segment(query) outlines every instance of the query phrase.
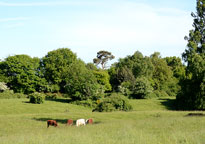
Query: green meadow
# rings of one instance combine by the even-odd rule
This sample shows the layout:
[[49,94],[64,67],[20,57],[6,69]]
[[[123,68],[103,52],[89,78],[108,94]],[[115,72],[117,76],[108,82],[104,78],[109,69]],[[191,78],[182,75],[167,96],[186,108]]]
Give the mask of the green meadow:
[[[205,112],[199,111],[175,111],[171,109],[173,99],[167,98],[169,99],[157,99],[135,100],[129,100],[133,107],[133,111],[129,112],[107,112],[109,113],[92,112],[92,109],[77,105],[69,104],[66,99],[59,99],[51,101],[46,101],[42,104],[34,104],[28,103],[29,99],[0,99],[0,143],[3,144],[75,144],[205,144],[205,117],[199,116],[187,116],[188,113],[201,113],[205,114]],[[76,120],[80,118],[93,118],[95,124],[78,127],[74,126],[66,126],[67,119]],[[47,123],[45,122],[49,119],[53,119],[57,121],[59,125],[58,127],[52,127],[47,128]]]

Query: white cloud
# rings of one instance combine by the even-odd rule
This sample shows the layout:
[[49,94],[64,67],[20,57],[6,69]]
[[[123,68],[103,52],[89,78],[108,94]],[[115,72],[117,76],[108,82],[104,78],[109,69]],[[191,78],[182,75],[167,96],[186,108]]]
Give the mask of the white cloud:
[[77,1],[79,2],[75,1],[77,2],[69,1],[71,2],[59,1],[55,2],[49,1],[51,2],[32,2],[20,3],[22,2],[16,3],[0,2],[0,6],[13,7],[23,7],[38,6],[63,6],[68,5],[72,6],[85,5],[92,5],[97,3],[95,2],[89,2]]
[[[132,3],[121,0],[117,3],[112,3],[108,1],[104,4],[102,1],[101,5],[97,2],[91,5],[96,4],[96,7],[92,7],[88,11],[86,6],[83,10],[78,9],[66,14],[62,15],[63,19],[56,20],[55,16],[47,16],[43,15],[36,18],[34,23],[35,24],[35,34],[32,30],[34,40],[38,41],[35,46],[32,45],[35,50],[29,50],[33,55],[36,50],[36,56],[40,55],[40,51],[45,51],[45,53],[53,49],[61,47],[67,47],[76,53],[81,58],[85,61],[88,62],[92,61],[98,51],[103,49],[112,52],[116,57],[115,61],[120,57],[122,58],[128,55],[132,55],[135,51],[139,50],[145,55],[149,55],[155,51],[161,52],[162,56],[179,56],[185,50],[186,43],[183,39],[191,28],[192,23],[192,19],[189,12],[174,8],[156,8],[146,4]],[[29,3],[4,3],[0,2],[0,6],[38,6],[71,5],[71,6],[75,5],[92,4],[87,2],[63,2]],[[0,19],[0,22],[14,21],[18,23],[14,26],[22,25],[18,21],[29,19],[30,18],[18,17],[14,18]],[[39,33],[41,37],[39,39]]]
[[30,19],[29,17],[15,17],[11,18],[0,18],[0,22],[4,22],[17,21],[22,21]]
[[[172,55],[180,56],[180,54],[184,51],[185,45],[184,37],[188,32],[191,27],[192,21],[189,12],[184,11],[173,8],[165,8],[157,9],[148,5],[142,4],[129,3],[125,4],[118,5],[112,8],[112,11],[107,12],[94,14],[90,14],[88,17],[89,21],[85,22],[79,23],[74,27],[72,29],[68,28],[62,30],[66,34],[62,37],[66,37],[65,41],[69,40],[71,42],[66,45],[74,49],[77,48],[80,54],[81,53],[80,57],[83,57],[86,52],[90,51],[94,51],[96,52],[101,49],[106,49],[111,51],[115,53],[120,57],[124,57],[129,54],[133,54],[133,52],[138,50],[142,52],[143,54],[148,55],[156,51],[161,52],[163,56]],[[81,49],[78,47],[82,47]]]
[[58,3],[60,2],[56,3],[58,2],[37,2],[23,3],[12,3],[4,2],[0,2],[0,6],[16,7],[21,6],[49,6],[62,4],[64,3]]

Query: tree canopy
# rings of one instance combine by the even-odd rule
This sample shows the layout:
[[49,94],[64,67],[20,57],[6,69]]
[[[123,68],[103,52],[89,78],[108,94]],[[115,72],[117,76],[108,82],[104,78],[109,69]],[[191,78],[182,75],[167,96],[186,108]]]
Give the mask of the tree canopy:
[[42,68],[45,77],[48,82],[49,86],[54,88],[54,91],[58,91],[59,90],[62,92],[64,92],[64,87],[66,83],[65,78],[67,77],[67,73],[69,70],[70,65],[77,60],[77,57],[70,49],[66,48],[61,48],[59,49],[48,52],[48,53],[46,56],[42,58],[42,62],[41,63],[43,70]]
[[188,109],[205,109],[205,28],[205,1],[203,0],[197,0],[197,2],[196,13],[191,13],[192,18],[193,16],[193,29],[189,31],[189,36],[185,36],[185,40],[189,41],[188,42],[185,51],[182,56],[186,63],[187,63],[186,72],[186,77],[181,85],[182,85],[182,89],[181,93],[177,96],[177,99],[179,103],[179,106],[183,106],[183,108]]
[[77,60],[70,65],[69,69],[66,74],[67,74],[66,78],[65,79],[66,83],[65,88],[65,92],[69,94],[70,97],[74,100],[81,100],[94,99],[96,100],[100,94],[101,93],[100,88],[94,75],[89,69],[87,69],[85,64],[81,60]]
[[43,91],[45,88],[45,84],[46,82],[44,78],[41,78],[39,69],[40,59],[38,58],[31,58],[30,56],[26,55],[16,55],[14,56],[10,56],[6,58],[4,62],[2,62],[1,66],[1,70],[3,71],[5,76],[8,77],[8,81],[7,82],[8,86],[16,92],[23,93],[31,93],[37,91]]
[[97,54],[97,58],[95,58],[93,59],[93,63],[97,64],[95,65],[101,64],[102,69],[105,69],[106,67],[106,63],[107,65],[108,60],[111,60],[115,58],[111,53],[111,52],[106,51],[102,50],[104,51],[99,51]]

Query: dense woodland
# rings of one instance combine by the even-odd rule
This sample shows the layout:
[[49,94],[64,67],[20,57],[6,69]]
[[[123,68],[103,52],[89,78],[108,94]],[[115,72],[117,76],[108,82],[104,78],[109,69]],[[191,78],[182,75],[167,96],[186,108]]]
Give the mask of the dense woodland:
[[128,103],[128,99],[140,99],[169,97],[176,97],[175,108],[178,109],[192,109],[205,110],[205,25],[205,0],[197,0],[197,12],[190,15],[194,18],[193,29],[189,31],[189,36],[185,36],[185,40],[187,40],[187,47],[182,55],[182,59],[174,56],[162,58],[159,52],[155,52],[149,56],[144,56],[141,52],[137,51],[132,55],[120,59],[109,67],[105,64],[110,60],[114,59],[114,57],[110,52],[104,51],[99,51],[96,58],[93,58],[93,63],[86,63],[77,57],[77,55],[67,48],[61,48],[49,52],[44,57],[40,58],[35,57],[33,58],[25,54],[10,56],[5,59],[0,61],[0,94],[9,93],[14,93],[30,95],[30,96],[35,95],[51,97],[60,96],[70,98],[72,102],[93,107],[94,110],[99,111],[126,110],[125,111],[133,109]]

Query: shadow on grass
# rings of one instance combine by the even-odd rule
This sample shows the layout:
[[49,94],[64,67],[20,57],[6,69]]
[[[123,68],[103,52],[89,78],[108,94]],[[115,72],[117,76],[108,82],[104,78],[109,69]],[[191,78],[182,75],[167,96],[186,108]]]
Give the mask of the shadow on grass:
[[69,103],[73,101],[70,99],[64,99],[60,98],[52,99],[46,98],[46,101],[51,101],[65,103]]
[[[33,120],[45,122],[47,123],[47,120],[54,120],[58,123],[65,124],[67,124],[67,120],[69,119],[59,119],[45,118],[33,118]],[[101,122],[100,121],[96,121],[96,123],[94,120],[93,124],[100,124]],[[75,125],[77,120],[73,120],[73,125]]]
[[162,103],[161,104],[165,106],[168,110],[177,110],[176,103],[176,99],[160,98],[162,99],[158,99],[160,100],[164,100],[160,102]]
[[205,114],[197,112],[198,113],[189,113],[185,116],[187,116],[191,117],[189,116],[194,117],[192,116],[202,117],[203,116],[204,118]]
[[34,105],[38,105],[40,103],[32,103],[29,101],[22,101],[22,103],[33,104]]
[[47,122],[47,120],[55,120],[57,123],[66,124],[68,119],[59,119],[45,118],[33,118],[33,120],[39,121],[43,121]]

